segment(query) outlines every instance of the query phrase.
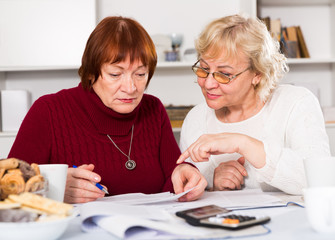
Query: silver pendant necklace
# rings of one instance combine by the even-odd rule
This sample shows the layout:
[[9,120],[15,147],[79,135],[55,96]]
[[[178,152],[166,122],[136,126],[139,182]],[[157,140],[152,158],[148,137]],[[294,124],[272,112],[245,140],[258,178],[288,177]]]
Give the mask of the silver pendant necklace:
[[128,160],[126,161],[125,166],[128,170],[132,170],[135,169],[136,165],[136,162],[135,161],[130,159],[131,149],[133,137],[134,124],[132,127],[131,139],[130,141],[129,154],[127,155],[122,151],[121,150],[115,143],[107,133],[107,136],[114,145],[122,154],[126,156]]

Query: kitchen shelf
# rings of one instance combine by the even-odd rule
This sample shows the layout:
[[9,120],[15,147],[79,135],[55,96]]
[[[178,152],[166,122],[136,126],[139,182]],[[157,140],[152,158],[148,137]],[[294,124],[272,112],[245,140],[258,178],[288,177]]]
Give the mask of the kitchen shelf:
[[0,138],[3,137],[16,137],[17,133],[18,132],[0,132]]
[[172,128],[173,132],[180,132],[181,130],[181,128]]
[[334,4],[335,2],[335,0],[295,0],[294,1],[290,0],[282,0],[278,1],[272,0],[258,0],[258,5],[267,6],[280,6],[284,5],[289,6],[297,6],[316,5],[323,5]]
[[12,72],[29,71],[46,71],[61,70],[59,71],[66,70],[77,70],[79,69],[79,65],[77,66],[72,65],[70,66],[22,66],[8,67],[4,67],[0,66],[0,72]]
[[[24,66],[6,67],[0,66],[0,72],[11,72],[30,71],[45,71],[64,70],[78,70],[80,66],[78,65],[73,65],[69,66]],[[195,63],[191,62],[160,62],[156,65],[158,69],[163,68],[191,68],[191,66]]]
[[[80,66],[78,65],[74,65],[72,66],[27,66],[5,67],[1,67],[0,65],[0,72],[11,72],[32,71],[52,71],[73,70],[78,70]],[[335,58],[324,58],[320,59],[310,58],[300,58],[292,59],[294,58],[289,58],[288,60],[288,64],[320,64],[335,63]],[[192,62],[184,62],[180,61],[182,62],[158,62],[157,67],[157,69],[182,68],[191,68],[194,63]]]
[[313,58],[288,58],[288,64],[320,64],[335,63],[335,58],[319,58],[321,59]]
[[189,62],[178,61],[174,62],[158,62],[157,67],[158,68],[191,68],[194,63],[195,62]]

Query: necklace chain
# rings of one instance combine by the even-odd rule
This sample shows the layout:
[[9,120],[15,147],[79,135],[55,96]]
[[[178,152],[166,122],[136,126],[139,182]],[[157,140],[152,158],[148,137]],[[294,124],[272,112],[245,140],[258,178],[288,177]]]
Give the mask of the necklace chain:
[[116,144],[107,133],[107,136],[113,144],[123,155],[127,157],[128,160],[127,161],[125,165],[128,170],[133,170],[136,166],[136,165],[135,161],[130,159],[131,150],[133,137],[134,125],[132,125],[132,130],[130,143],[129,152],[127,156]]

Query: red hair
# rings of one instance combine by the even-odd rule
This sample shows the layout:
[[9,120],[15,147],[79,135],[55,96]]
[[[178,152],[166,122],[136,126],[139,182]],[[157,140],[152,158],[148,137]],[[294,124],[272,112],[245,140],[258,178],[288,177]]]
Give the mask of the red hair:
[[154,43],[144,28],[136,21],[132,19],[123,17],[106,17],[98,24],[88,39],[84,53],[82,57],[82,64],[78,72],[81,79],[82,86],[86,89],[90,89],[93,84],[101,74],[101,66],[105,63],[116,63],[124,61],[128,56],[132,64],[139,59],[145,67],[146,65],[149,70],[147,87],[151,79],[155,70],[157,62],[157,56]]

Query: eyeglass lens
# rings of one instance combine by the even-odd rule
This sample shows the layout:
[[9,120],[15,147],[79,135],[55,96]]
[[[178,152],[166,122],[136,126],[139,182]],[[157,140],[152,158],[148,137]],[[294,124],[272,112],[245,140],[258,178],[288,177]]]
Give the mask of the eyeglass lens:
[[[230,82],[230,79],[226,76],[217,72],[214,72],[213,75],[214,79],[220,83],[226,83]],[[199,67],[193,67],[193,70],[196,75],[201,78],[207,78],[209,74],[209,72],[208,72],[203,69]]]

